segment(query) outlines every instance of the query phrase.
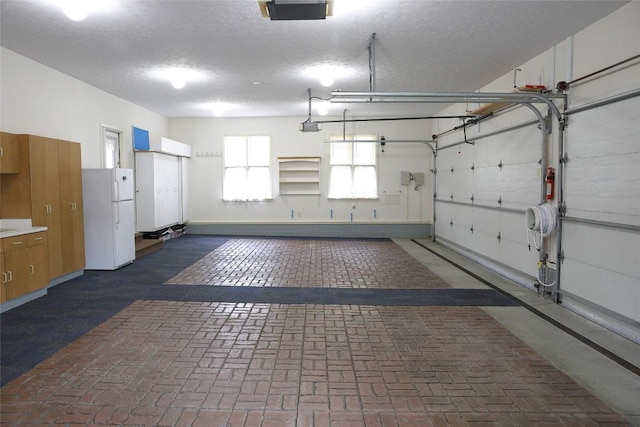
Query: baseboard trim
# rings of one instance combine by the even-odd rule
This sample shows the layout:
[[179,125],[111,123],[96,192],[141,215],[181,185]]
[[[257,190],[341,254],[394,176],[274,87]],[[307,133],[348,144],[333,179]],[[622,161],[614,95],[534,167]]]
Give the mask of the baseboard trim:
[[3,313],[17,307],[27,303],[43,296],[47,295],[47,287],[39,290],[26,294],[14,299],[5,302],[0,305],[0,313]]
[[189,222],[186,227],[186,234],[202,234],[236,236],[270,236],[293,237],[334,237],[357,238],[428,238],[432,232],[432,224],[424,223],[382,223],[355,223],[351,222],[345,223],[193,223]]

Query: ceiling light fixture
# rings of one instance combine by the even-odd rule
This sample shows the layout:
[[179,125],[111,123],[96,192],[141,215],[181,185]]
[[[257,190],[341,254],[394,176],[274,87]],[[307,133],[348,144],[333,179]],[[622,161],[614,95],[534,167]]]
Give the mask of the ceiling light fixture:
[[318,65],[305,68],[301,70],[304,75],[310,78],[315,79],[320,82],[321,85],[325,87],[330,87],[334,85],[335,81],[349,76],[355,74],[354,69],[348,67],[323,64],[324,65]]
[[63,7],[63,11],[68,18],[74,21],[81,21],[85,19],[88,15],[89,11],[86,3],[81,0],[76,0],[74,1],[68,1],[64,3]]
[[273,20],[321,20],[333,15],[333,0],[257,0],[263,17],[267,17]]
[[99,13],[108,12],[114,9],[117,0],[51,0],[53,4],[61,8],[65,15],[70,19],[74,21],[81,21],[87,18],[89,14],[96,12]]
[[333,85],[335,81],[335,78],[331,75],[325,75],[320,78],[320,82],[322,86],[327,87],[329,87]]
[[204,79],[205,73],[189,68],[170,67],[168,68],[163,68],[154,70],[150,72],[153,77],[162,80],[169,81],[173,88],[177,89],[181,89],[185,87],[187,83],[202,80]]
[[183,89],[186,84],[186,83],[185,79],[178,77],[176,77],[171,80],[171,85],[176,89]]
[[207,108],[212,112],[213,116],[218,117],[220,117],[227,111],[234,108],[234,105],[232,104],[227,103],[223,102],[214,102],[207,104]]

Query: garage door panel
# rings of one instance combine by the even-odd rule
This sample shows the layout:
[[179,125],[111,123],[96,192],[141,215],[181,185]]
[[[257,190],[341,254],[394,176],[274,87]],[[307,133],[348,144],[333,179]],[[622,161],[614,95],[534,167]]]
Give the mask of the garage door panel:
[[[595,109],[587,110],[570,116],[567,131],[567,142],[565,147],[571,159],[586,158],[594,158],[613,155],[617,155],[621,153],[637,153],[640,149],[640,110],[637,99],[631,99]],[[637,126],[629,126],[628,123],[635,123]]]
[[576,217],[631,224],[640,225],[640,166],[640,154],[633,153],[594,158],[577,159],[570,162],[566,172],[565,198],[567,206],[567,215]]
[[[436,208],[437,221],[436,226],[436,232],[437,236],[445,239],[467,248],[484,256],[521,271],[533,276],[539,253],[533,248],[529,251],[526,241],[526,228],[524,222],[524,214],[467,206],[439,203]],[[449,223],[453,220],[453,226]],[[500,240],[496,237],[501,236]]]
[[540,179],[538,175],[537,165],[527,164],[519,164],[515,165],[507,165],[500,170],[499,168],[491,169],[480,169],[473,172],[472,193],[476,202],[490,205],[499,206],[498,199],[503,201],[503,207],[508,207],[521,208],[525,206],[535,205],[538,203],[540,195]]
[[568,258],[562,263],[562,277],[561,288],[579,297],[636,321],[640,321],[640,279],[628,276],[609,270],[604,269]]
[[563,226],[563,245],[565,257],[606,270],[613,271],[631,277],[640,278],[640,235],[630,230],[605,228],[587,224],[575,223],[564,221]]
[[476,141],[474,147],[476,148],[473,162],[476,167],[485,167],[497,165],[501,162],[506,164],[529,163],[536,163],[541,157],[541,131],[534,126],[531,126],[499,134],[493,137]]

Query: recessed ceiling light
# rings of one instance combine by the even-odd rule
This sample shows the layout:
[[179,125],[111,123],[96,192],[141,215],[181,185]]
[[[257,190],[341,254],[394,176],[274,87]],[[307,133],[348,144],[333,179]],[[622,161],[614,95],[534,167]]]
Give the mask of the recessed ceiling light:
[[171,80],[171,85],[176,89],[183,89],[186,84],[186,83],[185,79],[178,77],[176,77]]
[[81,1],[67,1],[63,7],[63,11],[68,18],[75,21],[81,21],[85,19],[88,15],[89,11],[88,12],[87,4]]
[[380,7],[380,3],[386,0],[336,0],[334,7],[334,15],[339,16],[343,16],[347,15],[351,13],[356,13],[361,12],[365,10],[376,10]]
[[76,21],[81,21],[87,18],[88,15],[95,12],[100,13],[107,12],[114,8],[116,0],[50,0],[59,7],[61,7],[66,16],[70,19]]
[[328,87],[332,86],[335,82],[335,81],[355,74],[354,68],[349,67],[323,64],[321,65],[311,66],[303,69],[302,72],[304,75],[313,79],[317,79],[323,86]]
[[211,111],[212,113],[215,117],[219,117],[229,110],[234,108],[236,107],[232,104],[224,102],[214,102],[206,104],[205,103],[205,108]]
[[172,67],[168,67],[166,68],[161,68],[150,71],[151,76],[157,79],[168,81],[176,89],[181,89],[185,87],[187,83],[204,80],[206,73],[190,68]]
[[335,81],[334,75],[328,74],[326,75],[325,75],[320,78],[320,83],[325,87],[329,87],[333,85]]

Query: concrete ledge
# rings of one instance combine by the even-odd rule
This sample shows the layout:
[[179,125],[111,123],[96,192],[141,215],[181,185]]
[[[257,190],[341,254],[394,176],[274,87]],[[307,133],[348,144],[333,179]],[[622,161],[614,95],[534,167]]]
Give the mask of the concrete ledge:
[[186,229],[186,234],[202,234],[240,236],[270,236],[293,237],[334,237],[357,238],[428,238],[432,232],[432,224],[420,222],[377,222],[373,223],[347,222],[306,223],[302,222],[289,223],[206,223],[188,222]]

